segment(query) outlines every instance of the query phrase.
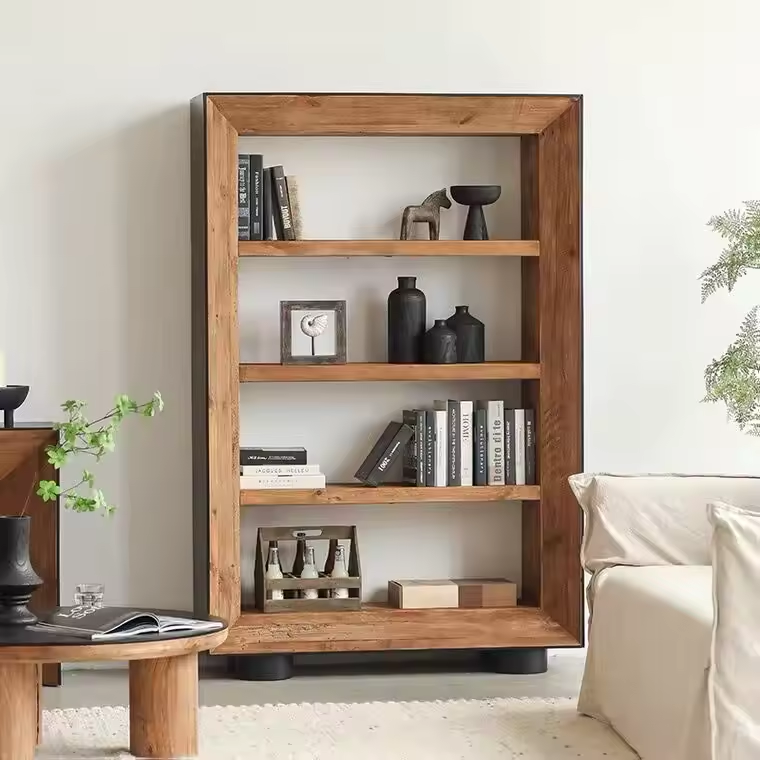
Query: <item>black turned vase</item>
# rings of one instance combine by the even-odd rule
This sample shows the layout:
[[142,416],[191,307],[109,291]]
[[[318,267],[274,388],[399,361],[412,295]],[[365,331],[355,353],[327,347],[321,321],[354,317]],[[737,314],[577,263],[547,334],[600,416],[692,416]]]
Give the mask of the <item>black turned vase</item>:
[[465,305],[456,306],[455,313],[446,320],[447,325],[456,333],[457,338],[456,342],[457,362],[462,363],[477,363],[485,361],[485,328],[482,322],[469,313],[469,307]]
[[420,363],[422,359],[422,340],[425,333],[426,321],[426,299],[424,293],[416,287],[416,277],[398,277],[398,287],[388,295],[388,363]]
[[424,336],[424,362],[431,364],[452,364],[457,362],[457,337],[455,332],[447,325],[445,320],[439,318]]
[[11,517],[1,516],[0,521],[0,625],[30,625],[37,622],[37,617],[27,609],[33,593],[38,588],[43,585],[43,581],[36,573],[31,565],[29,555],[29,547],[31,518],[27,516],[19,517]]

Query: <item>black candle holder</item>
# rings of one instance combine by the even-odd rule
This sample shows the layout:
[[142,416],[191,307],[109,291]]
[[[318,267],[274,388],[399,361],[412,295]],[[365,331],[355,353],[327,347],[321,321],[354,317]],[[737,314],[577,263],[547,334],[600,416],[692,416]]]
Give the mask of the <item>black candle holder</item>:
[[499,199],[501,192],[501,186],[495,185],[466,185],[464,186],[454,186],[450,188],[451,197],[459,204],[469,206],[463,237],[464,240],[488,240],[489,238],[486,222],[482,207],[493,203]]
[[19,385],[9,385],[0,387],[0,408],[4,413],[4,428],[14,428],[14,413],[25,401],[29,393],[30,387]]

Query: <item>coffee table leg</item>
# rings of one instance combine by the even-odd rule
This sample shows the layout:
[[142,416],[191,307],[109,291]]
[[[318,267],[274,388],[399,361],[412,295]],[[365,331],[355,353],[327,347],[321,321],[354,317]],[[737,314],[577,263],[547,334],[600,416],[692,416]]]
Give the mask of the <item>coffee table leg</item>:
[[42,697],[43,675],[43,665],[37,665],[36,668],[37,679],[36,694],[37,707],[36,732],[36,743],[38,747],[41,744],[42,740]]
[[37,665],[33,663],[9,663],[0,663],[0,760],[33,760],[36,745],[38,712],[37,697]]
[[130,751],[138,757],[160,758],[193,755],[197,755],[198,673],[198,657],[195,652],[177,657],[129,661]]

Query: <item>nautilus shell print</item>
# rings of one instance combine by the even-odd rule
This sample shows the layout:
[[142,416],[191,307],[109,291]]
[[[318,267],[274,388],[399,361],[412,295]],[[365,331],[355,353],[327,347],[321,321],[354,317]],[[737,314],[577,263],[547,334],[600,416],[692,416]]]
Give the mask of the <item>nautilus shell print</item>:
[[311,339],[311,355],[316,357],[316,351],[315,338],[324,333],[328,325],[328,316],[325,314],[308,314],[301,319],[300,326],[303,333]]
[[323,333],[327,327],[328,323],[328,316],[324,314],[314,315],[308,314],[301,319],[301,329],[304,334],[311,338],[315,338]]

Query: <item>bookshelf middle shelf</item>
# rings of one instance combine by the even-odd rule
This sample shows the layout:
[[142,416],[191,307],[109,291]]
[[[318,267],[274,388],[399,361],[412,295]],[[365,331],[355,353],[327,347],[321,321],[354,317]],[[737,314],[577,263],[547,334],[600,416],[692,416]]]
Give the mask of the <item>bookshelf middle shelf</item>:
[[370,487],[357,484],[332,484],[322,489],[264,489],[256,490],[244,489],[240,491],[240,505],[245,506],[297,505],[358,505],[461,502],[466,503],[508,501],[539,501],[541,487],[533,485],[424,487],[397,485]]
[[238,241],[238,252],[240,257],[291,257],[295,258],[310,257],[385,256],[404,256],[408,257],[427,256],[502,256],[535,257],[539,255],[539,242],[535,240],[500,240],[496,239],[475,241],[469,240],[346,240]]
[[421,381],[452,380],[528,380],[540,378],[540,364],[520,361],[488,362],[469,364],[401,364],[379,363],[354,363],[323,365],[300,365],[265,363],[244,363],[239,366],[239,382],[330,382],[353,381]]

